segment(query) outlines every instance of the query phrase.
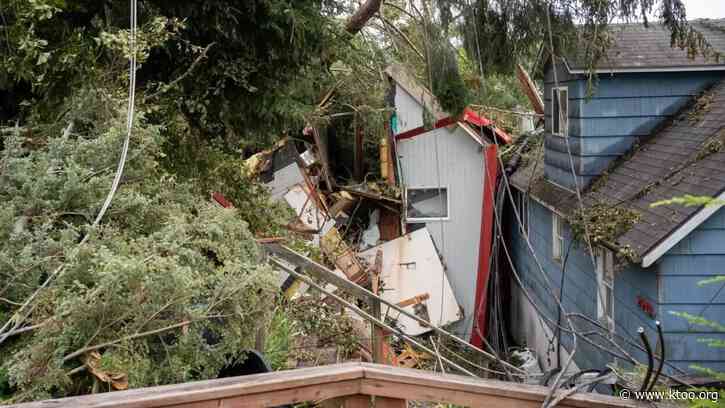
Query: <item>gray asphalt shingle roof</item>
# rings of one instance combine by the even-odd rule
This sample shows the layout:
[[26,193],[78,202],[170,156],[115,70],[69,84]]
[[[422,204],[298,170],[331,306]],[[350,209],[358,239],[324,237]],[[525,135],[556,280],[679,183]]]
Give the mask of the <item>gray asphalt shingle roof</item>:
[[[601,203],[625,207],[638,213],[641,219],[628,231],[617,238],[616,244],[630,247],[637,256],[642,257],[666,238],[701,208],[676,205],[650,207],[655,202],[689,194],[699,196],[716,196],[725,190],[725,79],[701,96],[679,115],[628,155],[627,159],[620,159],[599,182],[594,181],[590,190],[584,192],[583,200],[586,207]],[[521,190],[529,188],[532,195],[561,212],[568,215],[579,206],[575,194],[546,181],[543,177],[543,164],[530,163],[527,167],[518,169],[511,177],[511,183]]]
[[[706,59],[700,55],[690,58],[686,49],[671,46],[671,33],[662,24],[650,24],[646,28],[642,23],[636,24],[623,24],[610,26],[609,30],[614,40],[612,46],[608,49],[606,57],[599,63],[598,70],[646,69],[687,68],[725,66],[725,61],[721,58],[718,62],[713,58]],[[725,54],[725,19],[713,20],[709,19],[691,20],[692,27],[701,33],[712,47],[717,51]],[[585,70],[584,57],[585,47],[579,47],[573,55],[569,55],[566,59],[568,65],[571,70]]]

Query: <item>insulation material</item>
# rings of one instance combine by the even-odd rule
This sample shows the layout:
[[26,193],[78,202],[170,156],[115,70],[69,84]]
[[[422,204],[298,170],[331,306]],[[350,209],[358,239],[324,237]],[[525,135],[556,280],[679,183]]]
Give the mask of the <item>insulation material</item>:
[[[373,264],[378,250],[383,250],[383,257],[381,277],[382,281],[382,297],[386,300],[397,304],[418,297],[422,302],[409,302],[404,308],[422,318],[428,319],[437,326],[444,326],[462,319],[459,305],[454,295],[435,246],[427,229],[422,228],[413,232],[364,251],[360,255],[368,264]],[[397,324],[407,335],[419,335],[432,330],[407,316],[399,315],[394,311],[386,311],[383,306],[383,314],[391,318],[397,318]]]

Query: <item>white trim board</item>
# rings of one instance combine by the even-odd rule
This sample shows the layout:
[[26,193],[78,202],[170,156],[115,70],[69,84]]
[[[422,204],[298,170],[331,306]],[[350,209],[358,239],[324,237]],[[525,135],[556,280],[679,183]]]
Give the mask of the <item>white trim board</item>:
[[[646,253],[642,259],[642,265],[645,269],[650,266],[699,226],[723,206],[714,204],[713,206],[705,206],[698,211],[685,222],[652,249]],[[718,200],[725,200],[725,191],[719,194],[716,198]]]

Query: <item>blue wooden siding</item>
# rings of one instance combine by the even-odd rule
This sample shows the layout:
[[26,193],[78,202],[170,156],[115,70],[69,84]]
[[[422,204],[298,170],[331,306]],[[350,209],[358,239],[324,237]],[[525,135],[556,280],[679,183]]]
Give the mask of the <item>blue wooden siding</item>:
[[[559,294],[562,271],[562,264],[552,258],[552,214],[550,210],[534,200],[529,199],[529,235],[532,246],[544,273],[539,268],[520,231],[512,226],[511,252],[515,267],[523,283],[550,323],[557,320],[557,308],[551,289],[546,288],[552,287],[555,294]],[[636,266],[630,265],[616,272],[614,290],[615,332],[638,344],[637,327],[644,326],[651,339],[656,339],[654,320],[644,313],[637,305],[637,296],[657,301],[657,280],[656,273],[652,268],[645,270]],[[567,312],[583,314],[596,321],[597,315],[597,283],[595,269],[585,244],[575,243],[571,248],[566,266],[562,303]],[[575,360],[580,369],[595,368],[603,368],[613,357],[579,339]],[[617,341],[631,354],[642,361],[646,361],[645,354],[626,342]],[[564,226],[563,230],[564,240],[562,254],[564,257],[573,237],[568,227]],[[581,332],[589,331],[594,328],[582,319],[573,318],[573,322]],[[610,350],[616,349],[599,337],[591,336],[588,338]],[[570,351],[572,340],[570,335],[562,335],[562,345]],[[517,225],[513,215],[509,225]],[[566,320],[562,318],[562,325],[566,326]],[[550,286],[545,282],[547,277]]]
[[665,332],[667,350],[670,361],[685,369],[692,365],[699,365],[722,371],[725,371],[725,349],[709,348],[700,339],[707,338],[719,339],[725,341],[725,333],[717,333],[714,329],[690,324],[683,318],[673,315],[672,312],[684,312],[694,315],[701,315],[710,320],[725,324],[725,284],[721,282],[707,285],[698,285],[701,281],[719,275],[725,275],[725,209],[721,209],[669,251],[657,264],[659,272],[659,301],[658,316],[662,321]]
[[630,149],[637,139],[648,135],[665,120],[680,110],[694,96],[724,76],[722,72],[688,72],[600,75],[598,85],[589,98],[586,77],[570,75],[560,68],[557,72],[558,85],[569,87],[569,130],[568,148],[565,138],[551,135],[551,91],[555,84],[551,65],[545,76],[546,149],[545,160],[545,175],[559,185],[573,189],[574,183],[569,156],[570,149],[580,188],[587,185],[594,178],[607,168],[612,161]]

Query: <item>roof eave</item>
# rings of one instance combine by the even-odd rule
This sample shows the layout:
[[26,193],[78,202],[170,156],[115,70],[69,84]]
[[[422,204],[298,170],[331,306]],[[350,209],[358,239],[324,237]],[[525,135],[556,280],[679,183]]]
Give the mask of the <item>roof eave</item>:
[[[699,66],[687,66],[665,67],[634,67],[612,68],[599,68],[593,71],[598,74],[632,73],[648,73],[671,72],[695,72],[718,71],[725,71],[725,65],[701,65]],[[577,68],[573,69],[569,67],[565,59],[565,64],[567,69],[570,74],[588,74],[589,70]]]
[[[676,229],[672,232],[664,239],[643,255],[642,259],[642,267],[647,268],[653,264],[671,249],[720,209],[723,205],[714,205],[710,206],[705,206],[696,212]],[[717,200],[725,200],[725,190],[716,197]]]

